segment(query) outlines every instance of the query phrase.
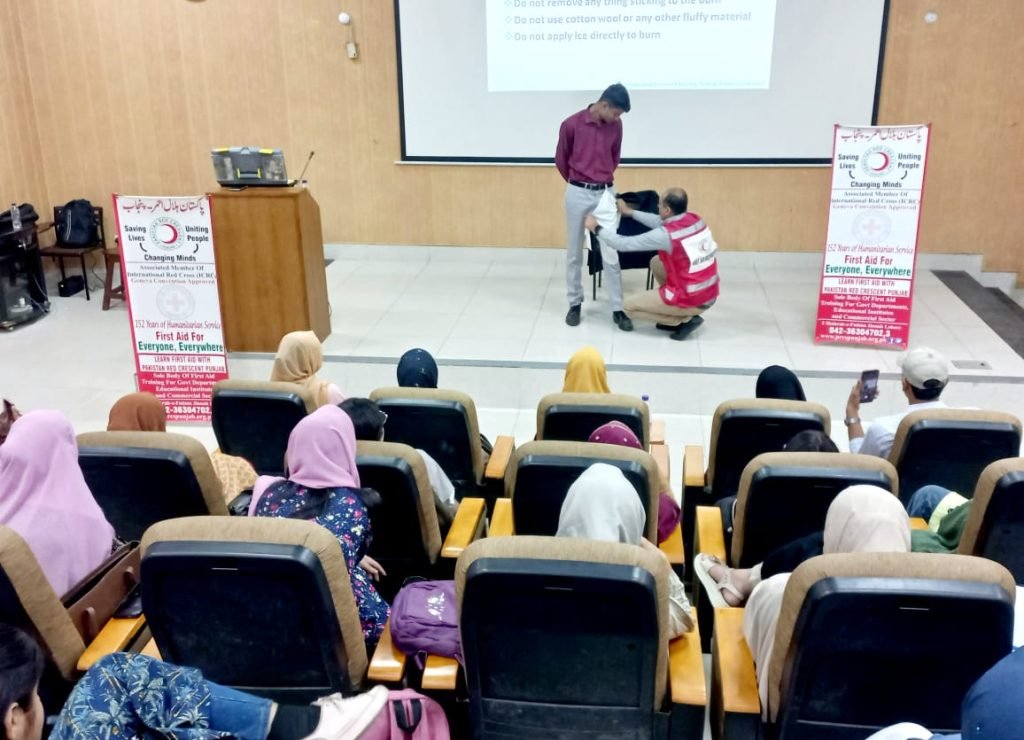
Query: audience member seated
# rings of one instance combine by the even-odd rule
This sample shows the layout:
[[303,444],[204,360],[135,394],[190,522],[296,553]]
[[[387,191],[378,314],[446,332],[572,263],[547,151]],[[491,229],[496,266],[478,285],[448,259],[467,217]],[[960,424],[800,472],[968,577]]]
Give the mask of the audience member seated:
[[[904,412],[876,419],[865,434],[860,416],[861,404],[861,384],[859,380],[854,386],[847,401],[845,423],[848,430],[850,452],[889,458],[900,421],[912,411],[948,407],[938,399],[948,383],[949,376],[948,363],[945,357],[930,348],[922,347],[908,352],[901,361],[902,374],[901,387],[909,406]],[[874,397],[879,396],[876,388]]]
[[[646,513],[635,489],[618,468],[604,463],[596,463],[583,472],[569,490],[561,508],[557,536],[637,545],[666,557],[658,548],[643,537],[646,524]],[[686,632],[692,631],[695,623],[682,583],[675,573],[671,571],[669,595],[669,636],[673,639]]]
[[772,365],[763,369],[757,378],[755,393],[757,398],[803,401],[807,400],[801,384],[795,373],[787,368],[777,365]]
[[75,434],[69,420],[58,411],[36,410],[25,414],[13,426],[0,452],[0,522],[17,532],[29,546],[55,593],[62,596],[103,563],[111,553],[114,543],[114,530],[103,514],[86,484],[78,462],[78,452]]
[[562,392],[599,393],[610,393],[604,360],[598,351],[594,347],[586,346],[574,353],[567,363],[565,373]]
[[379,493],[361,488],[356,462],[356,441],[353,424],[348,415],[337,406],[328,405],[318,409],[298,423],[291,433],[287,449],[288,479],[260,475],[255,485],[248,515],[312,520],[329,530],[338,539],[344,553],[353,591],[359,610],[364,639],[369,647],[376,644],[389,616],[389,607],[374,588],[372,581],[385,573],[379,564],[367,555],[372,535],[368,508],[379,501]]
[[[384,428],[388,416],[372,400],[363,398],[349,398],[340,404],[340,408],[351,418],[357,440],[372,441],[382,441],[384,437]],[[435,506],[440,524],[444,529],[451,524],[458,507],[454,485],[437,462],[422,449],[415,449],[424,462],[435,498]]]
[[[146,432],[166,432],[166,411],[164,405],[155,395],[148,393],[133,393],[124,396],[118,400],[110,410],[107,431]],[[211,455],[211,462],[221,485],[225,500],[228,504],[244,491],[252,488],[258,475],[250,463],[241,457],[225,455],[216,449]]]
[[[610,444],[643,450],[642,443],[632,430],[620,421],[612,421],[598,428],[590,435],[588,442],[595,443]],[[658,537],[659,543],[664,542],[673,532],[679,524],[681,515],[681,509],[670,490],[659,493]]]
[[[260,740],[339,740],[355,737],[369,725],[385,705],[389,694],[383,686],[347,700],[335,693],[306,706],[282,705],[205,680],[198,670],[176,666],[139,654],[113,653],[97,661],[78,682],[60,714],[50,737],[54,740],[80,740],[84,738],[116,738],[163,737],[196,740],[219,737],[233,737]],[[30,636],[15,627],[0,624],[0,710],[3,714],[3,740],[41,740],[46,718],[38,691],[44,668],[43,652]]]
[[917,552],[955,552],[958,548],[970,514],[971,501],[958,493],[937,485],[928,485],[920,488],[912,495],[907,505],[908,516],[923,518],[928,524],[928,530],[915,530],[912,534],[912,551]]
[[0,446],[5,441],[13,424],[21,415],[15,406],[8,399],[3,399],[2,404],[2,410],[0,410]]
[[429,388],[437,389],[439,374],[437,363],[431,354],[422,348],[414,348],[403,354],[399,361],[397,368],[397,381],[399,387]]
[[344,400],[345,396],[337,385],[320,379],[316,375],[323,367],[322,345],[313,331],[298,331],[288,333],[281,340],[274,361],[270,380],[274,381],[294,383],[307,387],[319,407],[329,404],[335,405]]
[[[829,508],[826,520],[821,554],[871,552],[910,552],[910,528],[909,519],[898,498],[890,492],[874,486],[851,486],[838,495]],[[767,672],[770,664],[776,629],[785,590],[791,571],[765,578],[754,588],[744,611],[743,622],[744,636],[754,658],[762,711],[768,711],[768,689]]]
[[936,736],[918,724],[904,723],[884,729],[870,736],[867,740],[1005,740],[1020,737],[1024,726],[1024,702],[1021,697],[1024,684],[1024,651],[1018,650],[1011,653],[997,663],[977,680],[965,697],[961,705],[961,734]]
[[[858,549],[828,549],[830,520],[836,533],[840,524],[856,515],[855,526],[866,528],[871,516],[877,518],[880,527],[909,518],[898,498],[881,488],[859,485],[848,488],[839,495],[829,507],[824,532],[816,532],[788,543],[771,552],[762,563],[746,569],[730,568],[716,557],[702,553],[696,557],[694,567],[712,605],[718,607],[741,607],[758,585],[778,574],[789,574],[806,560],[819,555],[835,552],[877,551],[868,547],[869,541]],[[856,513],[836,508],[842,498],[844,507],[855,505],[865,510]],[[888,498],[874,495],[875,490],[885,493]],[[850,530],[857,535],[863,534],[860,529]],[[902,533],[902,524],[895,524],[896,528]],[[909,538],[907,551],[911,551]]]

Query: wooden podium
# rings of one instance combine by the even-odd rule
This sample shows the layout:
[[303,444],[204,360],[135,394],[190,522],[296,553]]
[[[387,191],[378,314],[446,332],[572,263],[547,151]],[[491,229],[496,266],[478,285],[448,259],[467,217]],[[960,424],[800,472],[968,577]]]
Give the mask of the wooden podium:
[[228,351],[275,352],[282,336],[291,331],[312,329],[322,342],[331,331],[328,304],[324,254],[319,207],[307,188],[254,187],[242,190],[223,189],[211,194],[211,214],[225,342]]

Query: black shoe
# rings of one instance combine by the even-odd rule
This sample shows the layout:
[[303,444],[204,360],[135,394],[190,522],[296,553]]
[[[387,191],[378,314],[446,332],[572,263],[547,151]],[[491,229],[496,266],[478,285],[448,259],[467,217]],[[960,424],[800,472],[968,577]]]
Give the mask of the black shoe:
[[685,324],[672,325],[660,323],[656,323],[656,329],[669,332],[673,332]]
[[681,324],[670,336],[671,339],[681,341],[689,337],[704,321],[700,316],[696,316],[688,322]]
[[581,305],[570,306],[565,318],[565,323],[570,326],[574,327],[579,325],[581,320]]
[[633,330],[633,323],[629,317],[622,311],[614,311],[612,315],[613,321],[618,327],[622,331],[628,332]]

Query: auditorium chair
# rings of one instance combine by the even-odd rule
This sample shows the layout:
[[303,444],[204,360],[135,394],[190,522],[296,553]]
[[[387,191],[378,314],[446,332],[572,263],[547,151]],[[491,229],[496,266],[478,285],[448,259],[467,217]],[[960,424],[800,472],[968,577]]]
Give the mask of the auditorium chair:
[[[828,508],[839,493],[852,485],[873,485],[898,494],[898,478],[893,465],[877,457],[844,453],[810,452],[776,452],[758,455],[744,468],[740,481],[731,542],[727,542],[721,511],[717,506],[699,506],[696,510],[694,553],[713,555],[734,568],[749,568],[761,562],[773,550],[794,540],[823,530]],[[694,572],[693,588],[697,609],[705,625],[711,625],[712,607]],[[704,650],[709,649],[712,630],[707,628],[704,635]]]
[[940,485],[970,497],[984,468],[995,461],[1020,455],[1021,421],[1013,415],[999,412],[964,409],[929,409],[909,413],[899,424],[889,458],[899,473],[901,496],[905,504],[921,486],[932,484]]
[[[685,543],[693,543],[695,512],[697,505],[710,505],[722,498],[737,494],[742,473],[746,465],[760,453],[781,451],[786,443],[799,432],[813,430],[829,434],[831,430],[831,416],[824,406],[811,402],[771,399],[736,399],[721,403],[716,409],[713,419],[709,448],[709,464],[705,472],[703,450],[699,445],[686,446],[684,457],[683,534]],[[685,557],[690,560],[692,553],[688,546]]]
[[475,404],[467,394],[453,390],[397,387],[375,389],[369,396],[388,415],[384,429],[385,441],[401,443],[426,452],[439,464],[455,486],[457,499],[480,496],[485,490],[489,481],[499,482],[504,472],[498,462],[507,461],[515,441],[510,437],[498,437],[491,455],[496,465],[485,459],[482,446]]
[[223,454],[245,458],[260,475],[285,476],[284,460],[290,433],[299,421],[317,408],[316,401],[307,389],[299,384],[269,381],[223,380],[214,385],[212,399],[212,424],[220,450]]
[[1012,573],[1016,582],[1024,582],[1024,458],[1017,457],[998,461],[987,466],[980,477],[972,499],[970,511],[959,544],[958,553],[988,558],[1002,565]]
[[368,554],[379,562],[386,572],[375,586],[384,599],[390,602],[405,580],[412,575],[430,578],[452,577],[440,572],[437,567],[442,543],[442,534],[435,505],[435,499],[423,459],[413,448],[398,443],[359,441],[356,459],[361,486],[377,491],[382,497],[381,504],[370,509],[373,534]]
[[124,540],[139,540],[150,525],[162,520],[184,516],[208,514],[228,515],[220,482],[212,466],[209,454],[198,440],[185,435],[163,432],[91,432],[78,435],[79,463],[89,489],[119,537]]
[[896,722],[915,722],[939,733],[959,733],[961,700],[975,681],[1012,649],[1015,587],[1012,575],[1000,565],[984,559],[955,555],[912,553],[860,553],[817,556],[799,566],[786,585],[767,674],[767,721],[763,721],[754,662],[743,633],[744,609],[715,609],[710,715],[712,736],[720,740],[771,738],[775,740],[860,740]]
[[[704,668],[696,630],[669,642],[667,634],[668,565],[662,557],[632,545],[550,537],[519,536],[480,540],[469,547],[458,560],[455,579],[472,737],[479,739],[514,737],[563,737],[702,738],[706,702]],[[454,690],[459,669],[456,661],[429,656],[423,673],[422,689],[434,691]],[[381,668],[400,676],[408,659],[395,650],[389,639],[380,642],[371,666],[371,677]]]
[[157,523],[146,532],[142,542],[142,603],[155,642],[145,650],[172,663],[198,668],[209,680],[284,703],[303,704],[330,693],[356,694],[364,685],[368,657],[344,556],[336,537],[316,523],[303,520],[239,517],[190,517]]
[[140,553],[137,544],[120,546],[107,560],[62,597],[55,593],[28,545],[13,529],[0,525],[0,622],[18,627],[34,638],[43,650],[45,665],[39,691],[47,715],[58,714],[76,680],[93,662],[107,653],[138,648],[148,636],[142,617],[118,619],[112,616],[138,582]]
[[[645,449],[650,449],[652,442],[652,429],[648,405],[639,398],[625,394],[583,393],[554,393],[543,396],[537,408],[537,432],[536,439],[586,442],[597,428],[612,421],[619,421],[631,429],[641,441]],[[660,438],[653,441],[656,445],[664,442],[663,426],[659,431]]]

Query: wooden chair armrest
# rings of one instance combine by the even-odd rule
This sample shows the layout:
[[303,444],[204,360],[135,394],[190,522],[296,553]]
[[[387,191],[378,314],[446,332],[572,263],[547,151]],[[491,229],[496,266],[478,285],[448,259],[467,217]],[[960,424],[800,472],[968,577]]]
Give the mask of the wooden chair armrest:
[[913,530],[928,530],[928,524],[926,520],[922,518],[918,517],[910,517],[910,528]]
[[367,674],[368,680],[384,683],[396,683],[402,680],[406,664],[406,656],[394,647],[390,633],[390,622],[385,625],[379,641],[371,659]]
[[154,639],[150,639],[139,653],[159,660],[163,659],[157,647]]
[[121,619],[113,618],[108,621],[78,659],[77,670],[83,672],[87,671],[91,666],[103,657],[112,653],[124,651],[133,640],[145,626],[145,618],[143,614],[138,617]]
[[497,537],[510,536],[514,535],[514,525],[511,499],[505,498],[498,498],[495,502],[489,529],[488,532],[488,537]]
[[515,442],[514,437],[507,435],[498,436],[495,442],[484,473],[485,480],[503,480],[508,463],[515,448]]
[[457,685],[459,665],[455,659],[428,654],[423,671],[421,685],[422,689],[454,691]]
[[724,562],[728,562],[724,539],[724,528],[722,520],[721,510],[716,506],[697,506],[696,511],[696,518],[694,544],[694,554],[701,553],[715,556]]
[[[715,608],[715,636],[712,649],[712,692],[721,703],[715,708],[725,714],[753,715],[760,721],[760,702],[754,660],[743,634],[744,609],[724,608]],[[712,717],[712,727],[719,720],[724,717]]]
[[673,531],[665,541],[659,543],[659,549],[666,555],[673,570],[679,573],[685,563],[682,524],[681,519]]
[[484,498],[465,498],[461,501],[441,550],[441,557],[446,558],[457,558],[468,545],[483,534],[483,529],[486,522],[484,515],[486,507]]
[[668,490],[671,486],[671,470],[669,449],[667,445],[660,444],[658,445],[652,445],[650,454],[654,459],[657,465],[660,478],[661,488],[662,491]]
[[703,488],[705,484],[705,477],[703,448],[699,445],[686,445],[684,452],[684,487],[689,488],[695,487]]
[[652,448],[657,445],[665,445],[665,421],[661,419],[650,421],[649,433],[650,435],[650,444]]
[[669,642],[669,684],[671,703],[701,706],[707,706],[707,695],[704,666],[699,628],[699,624],[695,624],[694,630]]

